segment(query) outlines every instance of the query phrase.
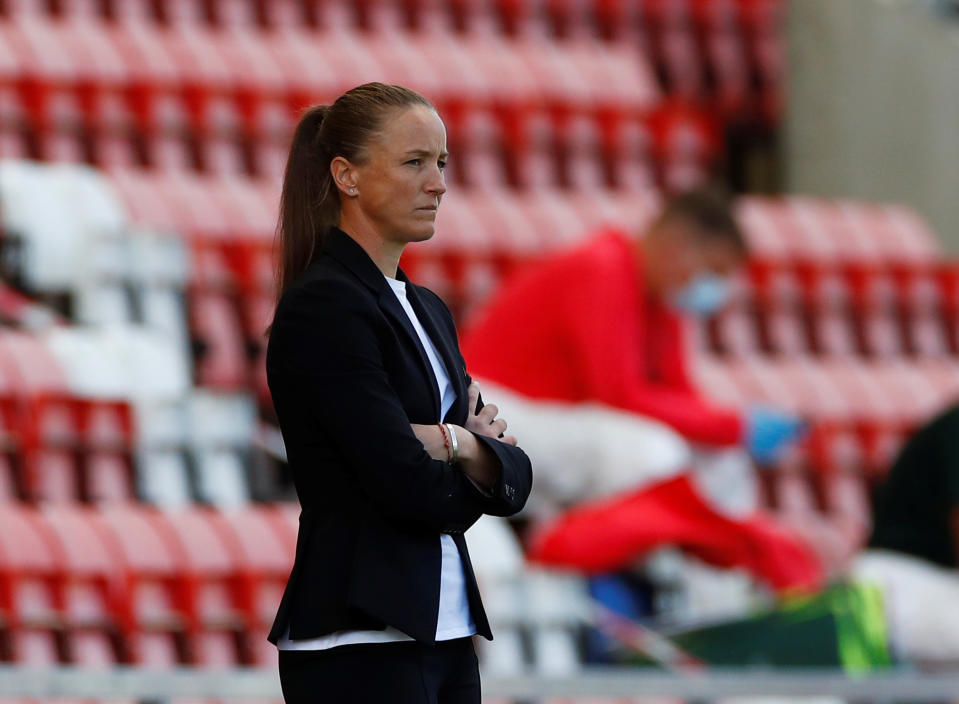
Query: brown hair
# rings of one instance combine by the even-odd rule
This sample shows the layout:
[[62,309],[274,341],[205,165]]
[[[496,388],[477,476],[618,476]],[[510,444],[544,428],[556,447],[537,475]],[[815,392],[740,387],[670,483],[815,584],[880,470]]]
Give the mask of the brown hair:
[[341,156],[354,163],[361,163],[366,159],[365,149],[371,139],[381,128],[390,112],[399,108],[420,105],[435,109],[428,100],[414,91],[404,87],[379,83],[367,83],[349,90],[329,105],[316,105],[305,110],[295,129],[285,170],[276,235],[275,249],[279,250],[276,274],[276,291],[277,301],[291,284],[320,254],[325,233],[340,221],[340,199],[329,168],[334,157]]
[[744,256],[748,253],[748,244],[732,213],[732,204],[730,198],[724,191],[712,186],[703,186],[678,193],[667,200],[655,222],[654,227],[660,223],[677,219],[690,223],[696,227],[698,236],[707,241],[722,241],[731,245]]

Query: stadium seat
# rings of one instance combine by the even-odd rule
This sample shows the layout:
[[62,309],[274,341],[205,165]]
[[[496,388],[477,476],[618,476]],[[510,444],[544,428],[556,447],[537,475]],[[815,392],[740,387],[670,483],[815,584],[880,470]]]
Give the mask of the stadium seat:
[[248,630],[266,633],[263,629],[271,624],[292,565],[296,537],[288,525],[284,527],[276,525],[275,512],[257,505],[240,508],[221,510],[212,515],[212,519],[228,548],[235,557],[239,575],[238,603],[245,617]]
[[191,476],[187,463],[185,451],[177,448],[152,447],[139,450],[136,459],[136,476],[137,496],[150,504],[166,508],[175,508],[190,504],[193,500],[193,493],[191,489]]
[[635,117],[625,116],[617,120],[604,132],[606,160],[611,177],[611,185],[628,192],[643,189],[650,189],[654,183],[655,176],[651,163],[652,138],[643,122]]
[[528,569],[525,574],[525,601],[529,617],[533,624],[532,637],[533,662],[536,671],[543,674],[569,676],[579,670],[581,661],[578,650],[576,630],[583,617],[587,602],[586,586],[580,578],[568,575],[563,575],[538,569]]
[[117,572],[118,564],[114,549],[104,537],[96,524],[95,510],[79,504],[42,505],[36,511],[36,519],[56,549],[57,567],[55,582],[57,601],[63,621],[69,631],[109,633],[116,626],[131,626],[131,622],[123,620],[128,612],[127,594],[122,576]]
[[82,496],[80,469],[76,456],[72,451],[46,448],[41,447],[25,453],[24,462],[25,473],[30,487],[28,494],[31,500],[51,502],[78,502]]
[[496,633],[494,641],[481,643],[479,654],[485,672],[501,676],[518,675],[524,668],[522,636],[523,618],[525,609],[522,578],[524,563],[522,549],[509,527],[502,519],[484,515],[471,529],[469,536],[472,562],[488,611],[489,618]]
[[0,620],[12,629],[31,629],[22,636],[27,643],[46,642],[51,631],[62,625],[54,583],[60,567],[57,551],[39,525],[32,510],[17,504],[5,504],[0,514]]
[[196,372],[198,384],[226,390],[242,388],[245,384],[247,371],[244,340],[240,322],[233,304],[225,296],[210,292],[198,292],[191,296],[190,305],[194,342],[200,347],[196,356]]
[[125,453],[106,451],[92,451],[85,457],[83,474],[86,481],[84,496],[93,503],[129,501],[136,498],[132,474],[130,456]]
[[232,665],[238,663],[239,657],[234,648],[235,635],[243,626],[238,597],[238,564],[235,558],[235,551],[223,541],[221,532],[216,528],[214,514],[207,509],[191,508],[165,511],[158,514],[158,525],[175,543],[182,562],[180,568],[186,587],[186,606],[193,659],[199,664]]
[[35,628],[12,628],[8,635],[13,662],[19,665],[42,668],[59,665],[59,656],[55,633],[51,630]]
[[94,514],[94,523],[109,546],[117,555],[116,569],[124,581],[128,597],[126,609],[118,615],[133,662],[152,665],[175,665],[180,659],[176,636],[185,632],[190,622],[189,593],[184,571],[184,558],[164,534],[160,517],[157,511],[132,505],[109,504],[102,507]]
[[120,662],[112,640],[107,633],[95,631],[71,631],[66,633],[64,638],[65,646],[66,662],[86,668],[95,669],[114,667]]
[[0,507],[9,502],[15,502],[19,500],[20,492],[18,488],[18,484],[17,477],[10,454],[2,453],[0,456]]

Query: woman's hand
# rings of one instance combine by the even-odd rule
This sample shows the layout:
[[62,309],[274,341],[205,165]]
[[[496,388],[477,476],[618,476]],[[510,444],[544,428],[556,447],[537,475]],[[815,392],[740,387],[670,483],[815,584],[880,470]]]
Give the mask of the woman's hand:
[[[468,387],[468,399],[470,412],[465,427],[450,424],[457,437],[459,463],[464,473],[485,491],[489,491],[498,481],[500,469],[492,451],[476,439],[475,435],[482,435],[515,446],[518,440],[511,435],[500,438],[507,428],[506,420],[496,418],[499,409],[493,404],[485,404],[478,413],[472,413],[478,403],[480,391],[479,385],[474,382]],[[430,456],[435,460],[446,461],[450,458],[446,443],[451,441],[446,430],[435,424],[431,425],[410,424],[415,436],[419,439]]]
[[468,389],[468,404],[469,412],[466,424],[466,429],[474,433],[497,439],[511,445],[517,445],[517,438],[511,435],[503,437],[508,426],[505,420],[496,418],[499,411],[498,407],[493,404],[485,404],[476,415],[473,411],[477,405],[480,393],[479,383],[473,382]]

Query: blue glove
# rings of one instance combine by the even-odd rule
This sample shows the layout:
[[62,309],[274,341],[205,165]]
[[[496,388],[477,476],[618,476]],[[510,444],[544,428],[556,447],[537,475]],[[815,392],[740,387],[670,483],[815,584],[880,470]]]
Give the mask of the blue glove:
[[783,450],[802,436],[806,428],[806,422],[789,413],[764,406],[756,406],[749,409],[746,418],[746,432],[745,441],[748,452],[759,464],[771,464],[778,460]]

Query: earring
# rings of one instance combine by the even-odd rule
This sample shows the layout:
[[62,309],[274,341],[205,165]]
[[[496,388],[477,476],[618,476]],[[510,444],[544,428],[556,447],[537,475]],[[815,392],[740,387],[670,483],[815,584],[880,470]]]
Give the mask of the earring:
[[349,193],[351,194],[355,194],[356,190],[354,187],[352,187],[349,189]]

